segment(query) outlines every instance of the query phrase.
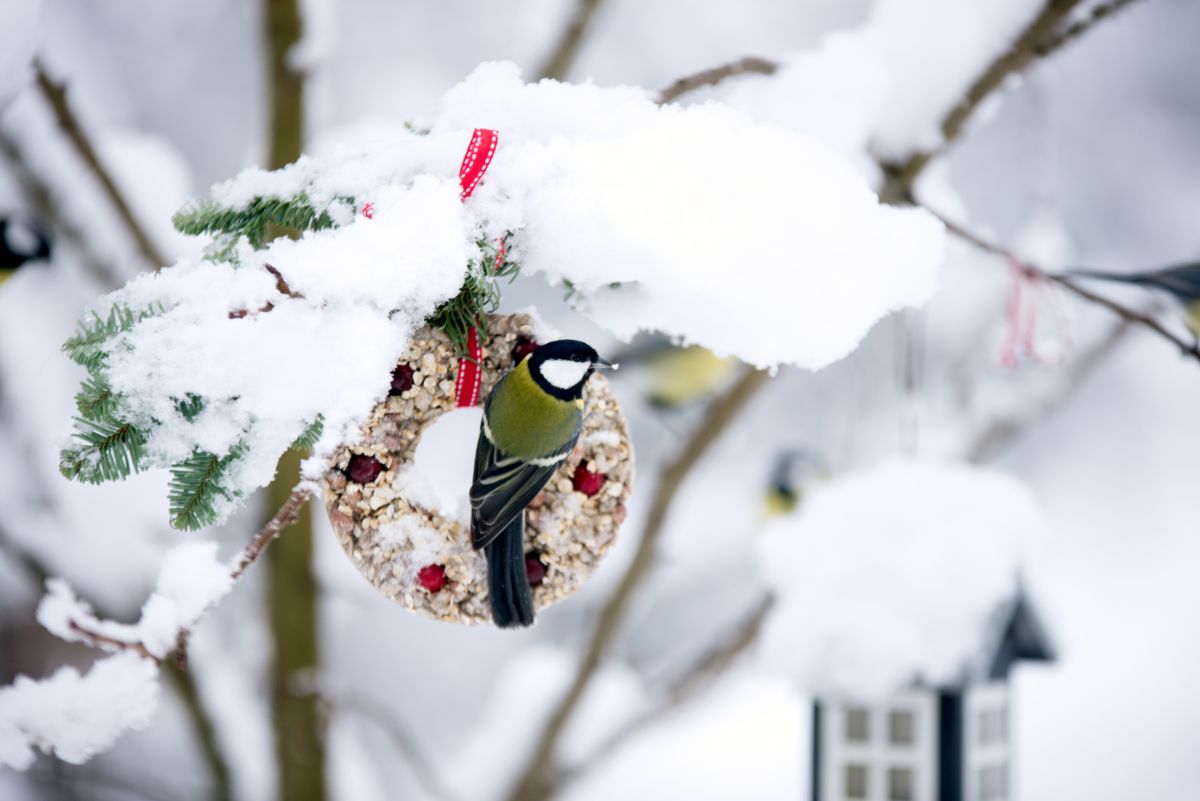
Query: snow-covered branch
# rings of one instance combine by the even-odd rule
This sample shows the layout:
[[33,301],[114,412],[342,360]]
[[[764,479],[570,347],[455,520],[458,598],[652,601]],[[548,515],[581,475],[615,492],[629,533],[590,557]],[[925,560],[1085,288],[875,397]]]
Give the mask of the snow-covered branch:
[[219,562],[214,542],[187,542],[167,552],[154,591],[144,605],[138,623],[128,624],[103,619],[61,579],[50,579],[37,616],[43,627],[65,641],[81,643],[113,654],[95,663],[85,675],[67,667],[40,681],[21,677],[11,686],[0,689],[0,762],[22,770],[32,764],[34,748],[72,762],[82,762],[111,747],[121,733],[148,725],[158,701],[158,669],[173,651],[182,663],[187,639],[193,629],[296,516],[313,489],[310,484],[301,484],[248,546],[229,562]]

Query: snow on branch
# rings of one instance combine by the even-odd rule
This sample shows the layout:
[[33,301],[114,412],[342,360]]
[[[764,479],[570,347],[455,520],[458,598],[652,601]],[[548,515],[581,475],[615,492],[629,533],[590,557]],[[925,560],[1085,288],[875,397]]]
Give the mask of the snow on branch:
[[28,769],[34,762],[36,749],[74,764],[81,764],[95,755],[111,748],[124,732],[147,727],[156,708],[159,692],[158,667],[154,660],[129,650],[97,661],[85,675],[69,667],[62,668],[48,678],[36,681],[20,675],[11,686],[0,688],[0,764],[19,770]]
[[[189,530],[220,522],[250,493],[270,481],[281,453],[301,442],[314,448],[310,468],[319,471],[333,448],[355,439],[370,410],[389,390],[391,372],[414,331],[428,321],[453,335],[498,303],[502,279],[521,271],[560,285],[576,307],[622,339],[653,329],[765,368],[786,363],[818,369],[849,354],[874,323],[892,310],[922,305],[932,292],[945,241],[940,225],[922,210],[885,207],[848,159],[819,142],[717,104],[686,108],[659,104],[651,93],[639,88],[523,82],[511,64],[485,64],[447,93],[424,131],[406,129],[374,142],[301,159],[277,171],[248,170],[175,216],[180,231],[212,237],[206,256],[139,277],[112,295],[66,348],[88,372],[74,444],[63,453],[63,474],[84,481],[113,480],[139,470],[170,466],[172,524]],[[460,198],[457,170],[474,127],[498,129],[501,142],[485,179],[466,204]],[[271,238],[281,229],[296,230],[297,238]]]
[[47,630],[65,641],[81,643],[113,654],[96,662],[85,675],[67,667],[40,681],[21,676],[12,686],[0,688],[0,763],[23,771],[33,763],[35,749],[54,754],[69,762],[81,763],[112,746],[124,731],[147,727],[157,706],[159,666],[174,651],[182,666],[188,637],[199,621],[230,591],[234,583],[294,519],[312,491],[312,485],[302,483],[251,543],[229,562],[218,561],[216,542],[187,542],[166,553],[154,591],[143,606],[138,623],[128,624],[101,619],[62,579],[47,580],[47,594],[39,604],[37,619]]

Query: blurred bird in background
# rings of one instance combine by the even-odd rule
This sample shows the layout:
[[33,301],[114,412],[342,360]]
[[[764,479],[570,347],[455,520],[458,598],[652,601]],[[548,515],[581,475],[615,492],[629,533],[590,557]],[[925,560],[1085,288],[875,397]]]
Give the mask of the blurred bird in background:
[[708,398],[720,390],[732,376],[737,363],[737,359],[719,357],[706,348],[699,346],[677,346],[666,337],[659,335],[642,336],[613,359],[626,367],[644,366],[648,374],[648,385],[645,390],[647,403],[662,409],[679,409]]
[[31,219],[22,215],[9,214],[0,216],[0,287],[26,263],[49,260],[51,253],[49,236],[41,226]]
[[1069,276],[1129,284],[1144,288],[1165,291],[1181,304],[1183,313],[1187,326],[1195,338],[1200,342],[1200,262],[1190,262],[1160,269],[1126,274],[1081,269],[1069,270],[1065,274]]
[[786,515],[794,511],[802,501],[805,490],[814,482],[826,478],[828,474],[823,461],[819,455],[804,449],[790,449],[778,453],[772,469],[764,501],[765,516],[769,518]]

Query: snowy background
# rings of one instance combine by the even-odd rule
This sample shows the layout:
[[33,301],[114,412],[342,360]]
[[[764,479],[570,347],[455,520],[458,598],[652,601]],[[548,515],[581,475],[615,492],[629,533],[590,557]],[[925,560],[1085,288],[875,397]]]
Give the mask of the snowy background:
[[[881,320],[849,357],[816,372],[784,366],[689,477],[660,542],[657,565],[560,743],[557,760],[571,772],[556,798],[805,798],[808,785],[808,693],[846,684],[859,691],[890,680],[885,671],[814,661],[812,643],[843,635],[886,664],[923,666],[935,676],[971,627],[971,603],[993,588],[998,594],[1020,562],[1049,618],[1061,659],[1019,669],[1014,677],[1016,791],[1022,799],[1191,799],[1200,795],[1200,645],[1193,633],[1200,608],[1194,479],[1200,472],[1197,364],[1140,329],[1125,335],[1080,382],[1074,367],[1114,322],[1104,310],[1065,298],[1042,297],[1039,351],[1049,357],[1001,366],[1010,275],[1003,262],[949,239],[936,291],[922,311]],[[57,232],[53,263],[23,269],[0,288],[0,685],[61,670],[43,695],[0,692],[0,739],[7,725],[71,729],[54,716],[98,653],[51,637],[35,619],[43,591],[28,569],[31,560],[64,577],[79,595],[120,621],[162,592],[165,555],[188,538],[217,540],[224,559],[252,537],[263,511],[253,502],[224,525],[196,536],[168,528],[163,470],[97,488],[67,483],[57,472],[81,372],[58,351],[98,296],[149,267],[55,123],[28,71],[34,51],[48,73],[66,83],[68,97],[134,211],[167,261],[196,257],[202,243],[178,235],[169,218],[189,198],[267,158],[266,83],[259,4],[208,2],[6,2],[0,11],[0,214],[32,209],[21,170],[34,172],[76,237]],[[353,569],[319,516],[315,534],[322,664],[287,691],[320,692],[329,798],[504,799],[574,672],[580,649],[631,561],[659,469],[703,415],[702,403],[664,412],[645,403],[650,370],[621,370],[619,394],[638,450],[639,479],[620,543],[583,592],[545,612],[527,632],[462,629],[417,618],[377,595]],[[1200,7],[1186,0],[1142,0],[1027,72],[972,119],[964,136],[926,171],[918,194],[957,219],[1049,266],[1084,265],[1122,271],[1196,258],[1195,210],[1200,207],[1200,86],[1191,78]],[[817,141],[877,186],[877,161],[936,143],[938,119],[1043,4],[1034,2],[602,0],[567,79],[658,90],[678,77],[747,55],[782,60],[775,76],[739,78],[684,99],[718,101],[754,119]],[[517,4],[305,0],[306,37],[292,62],[305,71],[307,152],[330,154],[342,143],[362,143],[409,121],[436,120],[443,96],[484,61],[516,63],[533,79],[575,10],[575,0],[526,0]],[[157,709],[140,707],[155,690],[142,659],[101,662],[128,724],[144,726],[80,767],[42,755],[23,773],[0,767],[0,798],[154,799],[216,798],[209,762],[183,696],[163,681]],[[189,670],[238,799],[276,798],[269,626],[256,566],[195,631]],[[755,644],[701,694],[622,735],[660,703],[664,686],[755,609],[767,592],[779,591],[759,647]],[[534,305],[557,328],[613,354],[622,346],[537,274],[506,287],[504,309]],[[710,232],[728,265],[729,320],[717,310],[700,318],[717,330],[755,319],[739,276],[778,250],[759,247],[743,228]],[[820,475],[801,475],[806,501],[792,517],[764,521],[764,496],[780,452],[802,449],[820,458]],[[962,528],[921,529],[940,560],[906,560],[907,550],[888,536],[908,521],[927,518],[943,492],[978,499],[942,517]],[[883,622],[871,611],[902,595],[915,617],[962,605],[944,628]],[[800,177],[772,197],[801,211],[820,206]],[[697,308],[681,304],[669,321],[695,334]],[[722,154],[689,154],[688,169],[703,178],[707,156],[719,173]],[[910,513],[895,489],[911,482],[924,514]],[[912,582],[878,569],[887,554],[918,577]],[[811,367],[836,358],[858,335],[806,361]],[[570,243],[543,239],[552,258],[568,258]],[[992,435],[995,421],[1020,421],[1016,435]],[[784,216],[762,222],[767,237],[789,224]],[[602,234],[592,231],[579,244],[606,247]],[[719,258],[697,263],[711,280]]]

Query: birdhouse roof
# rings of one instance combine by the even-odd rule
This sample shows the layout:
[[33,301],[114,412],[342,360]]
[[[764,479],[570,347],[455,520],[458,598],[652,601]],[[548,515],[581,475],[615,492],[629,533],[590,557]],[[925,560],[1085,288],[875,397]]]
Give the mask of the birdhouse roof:
[[808,691],[881,696],[914,682],[945,687],[1005,675],[1017,659],[1052,659],[1054,650],[1031,593],[1028,553],[1050,530],[1030,490],[1009,475],[968,465],[906,461],[895,461],[837,478],[812,490],[799,510],[771,525],[764,535],[761,562],[779,603],[764,632],[763,658],[796,678]]

